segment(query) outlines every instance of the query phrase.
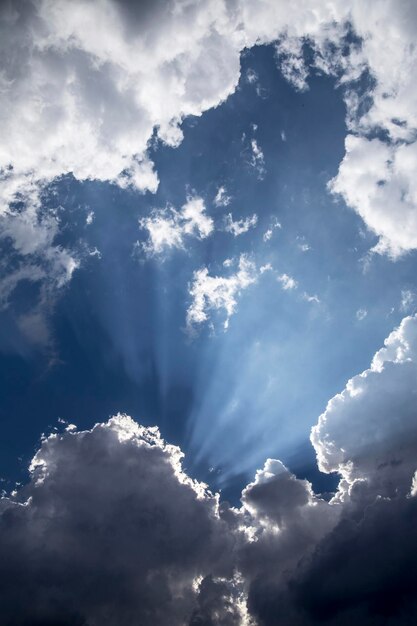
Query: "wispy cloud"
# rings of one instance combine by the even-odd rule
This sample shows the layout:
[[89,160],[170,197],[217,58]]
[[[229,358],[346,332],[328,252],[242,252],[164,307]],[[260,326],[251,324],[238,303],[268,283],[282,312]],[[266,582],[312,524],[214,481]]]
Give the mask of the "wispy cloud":
[[184,242],[187,237],[195,237],[199,239],[203,239],[209,236],[214,230],[214,224],[212,218],[207,215],[205,206],[203,200],[199,197],[189,197],[184,205],[178,211],[172,207],[161,209],[155,209],[150,216],[139,220],[139,227],[148,232],[148,240],[142,243],[142,247],[146,254],[150,256],[161,253],[167,249],[174,248],[184,248]]
[[297,289],[298,287],[298,283],[294,278],[289,275],[285,273],[283,273],[277,277],[277,281],[282,284],[282,289],[286,290],[290,290]]
[[361,308],[356,311],[356,318],[358,321],[362,321],[363,320],[367,317],[368,313],[367,309]]
[[232,234],[236,237],[247,232],[252,228],[256,227],[258,220],[258,216],[255,214],[247,218],[234,221],[231,212],[225,216],[225,225],[224,230]]
[[213,202],[216,207],[225,207],[229,205],[232,199],[230,195],[228,195],[227,190],[225,186],[220,186],[217,191],[216,195]]
[[274,218],[268,229],[267,229],[263,235],[263,240],[264,242],[268,242],[272,238],[274,230],[279,229],[283,228],[282,227],[281,223],[276,219],[278,218]]

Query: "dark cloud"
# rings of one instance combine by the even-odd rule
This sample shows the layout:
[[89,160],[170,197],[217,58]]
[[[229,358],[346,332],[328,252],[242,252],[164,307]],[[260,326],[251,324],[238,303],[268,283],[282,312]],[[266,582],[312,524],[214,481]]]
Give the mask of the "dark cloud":
[[328,502],[315,495],[309,482],[295,477],[281,462],[270,458],[242,492],[242,507],[234,509],[187,476],[181,467],[182,453],[178,448],[164,443],[156,428],[144,428],[121,414],[87,432],[72,430],[46,438],[31,463],[29,484],[0,502],[0,613],[5,626],[63,624],[94,626],[152,625],[225,626],[245,625],[276,626],[372,624],[415,624],[417,617],[417,532],[416,429],[411,399],[415,393],[416,317],[406,318],[376,355],[371,369],[349,382],[344,392],[331,400],[312,437],[323,469],[338,469],[342,477],[336,495]]
[[362,624],[406,624],[417,623],[417,562],[415,558],[417,551],[417,502],[415,498],[400,498],[395,500],[378,499],[374,504],[347,516],[319,546],[310,565],[295,586],[295,598],[315,623],[326,621],[330,624],[347,624],[356,622]]
[[248,604],[262,626],[325,624],[332,626],[347,626],[354,623],[368,626],[379,625],[415,624],[417,616],[417,566],[415,558],[417,547],[417,501],[413,498],[399,500],[378,500],[371,506],[364,509],[356,508],[345,515],[338,525],[318,545],[313,555],[299,564],[298,568],[279,585],[257,578],[251,585]]
[[31,481],[13,501],[4,500],[0,526],[0,579],[2,589],[0,607],[3,624],[45,623],[128,624],[183,624],[197,607],[198,578],[209,574],[230,576],[229,556],[233,548],[233,539],[217,512],[217,500],[191,481],[181,472],[178,448],[166,446],[153,432],[138,427],[130,418],[118,417],[87,432],[51,437],[44,442],[34,461]]
[[[322,470],[339,472],[342,476],[336,495],[330,503],[320,502],[309,490],[308,484],[282,471],[275,461],[269,461],[243,495],[244,504],[254,507],[253,515],[278,522],[281,531],[274,537],[264,530],[256,544],[245,547],[244,552],[252,557],[245,562],[249,585],[249,607],[263,626],[323,624],[342,626],[353,624],[415,624],[417,615],[417,572],[415,558],[417,547],[417,502],[416,498],[417,430],[415,418],[417,317],[409,317],[385,340],[385,345],[374,357],[371,368],[349,381],[344,391],[331,400],[313,431],[312,439]],[[306,512],[317,511],[316,516],[305,519]],[[272,467],[278,468],[273,476]]]

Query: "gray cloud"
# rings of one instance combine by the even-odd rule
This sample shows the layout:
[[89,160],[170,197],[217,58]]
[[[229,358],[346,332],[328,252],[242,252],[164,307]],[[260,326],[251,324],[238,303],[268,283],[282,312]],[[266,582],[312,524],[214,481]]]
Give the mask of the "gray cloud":
[[416,498],[417,441],[415,420],[417,317],[408,317],[386,340],[385,347],[376,353],[371,368],[348,382],[346,389],[330,401],[312,435],[321,469],[341,474],[338,490],[329,502],[314,493],[310,482],[295,477],[281,462],[270,458],[243,491],[241,508],[233,508],[188,476],[181,467],[182,451],[162,441],[156,428],[143,428],[126,416],[119,415],[89,431],[71,430],[45,438],[30,466],[30,482],[11,495],[0,500],[0,611],[4,625],[67,624],[115,626],[126,624],[188,624],[192,626],[228,626],[256,624],[260,626],[326,624],[341,626],[352,623],[393,625],[413,623],[417,615],[416,594],[417,503]]
[[164,444],[155,430],[143,429],[127,417],[119,416],[106,423],[98,425],[91,431],[53,435],[46,440],[32,462],[31,482],[15,498],[2,500],[0,531],[0,578],[2,590],[0,604],[3,624],[44,623],[117,624],[183,624],[197,607],[198,577],[231,575],[229,556],[233,547],[231,535],[226,532],[226,524],[219,518],[216,499],[182,473],[180,464],[181,454],[177,448]]

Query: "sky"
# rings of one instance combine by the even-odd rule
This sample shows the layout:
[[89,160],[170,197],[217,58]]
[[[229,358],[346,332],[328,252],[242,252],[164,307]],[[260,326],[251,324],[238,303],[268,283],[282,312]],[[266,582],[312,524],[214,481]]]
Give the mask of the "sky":
[[360,1],[166,0],[136,2],[125,0],[8,0],[0,5],[0,389],[0,483],[0,607],[5,625],[94,625],[281,626],[414,623],[417,616],[416,592],[417,506],[417,279],[417,91],[415,86],[417,9],[412,1]]

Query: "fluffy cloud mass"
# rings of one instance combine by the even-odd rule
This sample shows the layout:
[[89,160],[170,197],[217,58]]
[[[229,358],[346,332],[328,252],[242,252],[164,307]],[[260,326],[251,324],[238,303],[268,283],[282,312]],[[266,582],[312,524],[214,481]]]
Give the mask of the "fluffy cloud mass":
[[349,492],[354,488],[371,489],[381,495],[391,496],[398,492],[406,494],[410,491],[413,476],[416,470],[416,457],[417,437],[415,400],[417,393],[417,317],[406,317],[398,328],[385,340],[385,347],[376,353],[369,369],[349,381],[344,391],[332,399],[312,432],[312,441],[317,453],[320,470],[327,472],[337,471],[343,478],[344,488]]
[[188,235],[203,239],[209,236],[212,232],[214,228],[212,219],[205,212],[205,206],[203,200],[198,197],[190,197],[180,210],[178,211],[171,207],[163,210],[154,210],[150,217],[142,218],[139,222],[140,228],[147,230],[149,237],[148,241],[143,244],[143,248],[146,254],[151,255],[157,254],[162,252],[166,249],[175,248],[184,248],[184,240]]
[[[416,54],[414,43],[417,14],[414,2],[376,1],[369,8],[358,2],[305,0],[301,6],[287,2],[238,0],[232,3],[215,0],[182,3],[173,0],[152,2],[22,0],[2,3],[0,14],[1,89],[0,206],[4,233],[23,255],[29,254],[22,242],[32,236],[38,243],[41,256],[58,258],[54,271],[62,282],[70,277],[76,262],[72,254],[57,247],[50,217],[40,215],[40,188],[56,177],[70,172],[80,180],[90,179],[112,181],[122,187],[156,191],[159,178],[146,152],[155,129],[160,139],[173,147],[181,141],[180,120],[189,115],[199,115],[226,99],[235,89],[239,79],[241,50],[256,44],[276,42],[279,67],[296,88],[305,89],[308,84],[308,70],[303,59],[303,43],[309,42],[314,51],[313,64],[344,84],[350,134],[346,140],[346,155],[330,188],[343,196],[380,240],[375,250],[397,256],[416,247],[415,131],[417,127],[415,74]],[[254,138],[251,144],[253,166],[264,171],[263,153]],[[364,93],[357,80],[366,70],[371,79]],[[14,206],[14,202],[23,200],[27,209],[23,218]],[[358,37],[345,39],[351,31]]]
[[[189,331],[193,332],[196,325],[200,324],[208,320],[209,311],[224,310],[226,317],[223,328],[227,329],[230,317],[234,314],[237,304],[237,299],[241,292],[252,284],[256,282],[257,278],[257,271],[254,263],[248,259],[247,255],[241,255],[239,259],[237,271],[233,274],[229,276],[210,276],[209,271],[206,267],[194,272],[193,281],[190,285],[189,291],[192,301],[187,311],[187,327]],[[231,265],[228,261],[227,266]]]
[[[214,579],[232,575],[227,559],[233,547],[232,539],[219,515],[217,498],[210,495],[203,486],[190,480],[181,469],[180,449],[164,444],[156,429],[143,429],[128,417],[120,415],[88,431],[48,437],[34,458],[31,467],[31,482],[14,499],[1,501],[0,547],[1,557],[0,573],[2,591],[0,603],[3,624],[162,624],[185,624],[197,610],[200,582],[209,574]],[[214,588],[212,595],[218,596],[219,607],[227,598]]]
[[417,317],[408,317],[386,340],[385,347],[376,353],[370,369],[349,381],[344,391],[331,400],[311,435],[321,470],[340,472],[339,488],[330,502],[315,494],[310,483],[294,476],[279,460],[268,459],[242,493],[240,508],[233,508],[183,472],[181,450],[162,441],[157,428],[144,428],[121,414],[84,432],[72,428],[44,439],[30,466],[30,483],[0,501],[0,609],[4,625],[39,624],[122,625],[131,623],[232,626],[242,625],[275,626],[327,624],[339,626],[355,622],[367,625],[413,623],[417,616],[416,592],[417,506],[416,495],[417,435],[415,412],[417,345]]

